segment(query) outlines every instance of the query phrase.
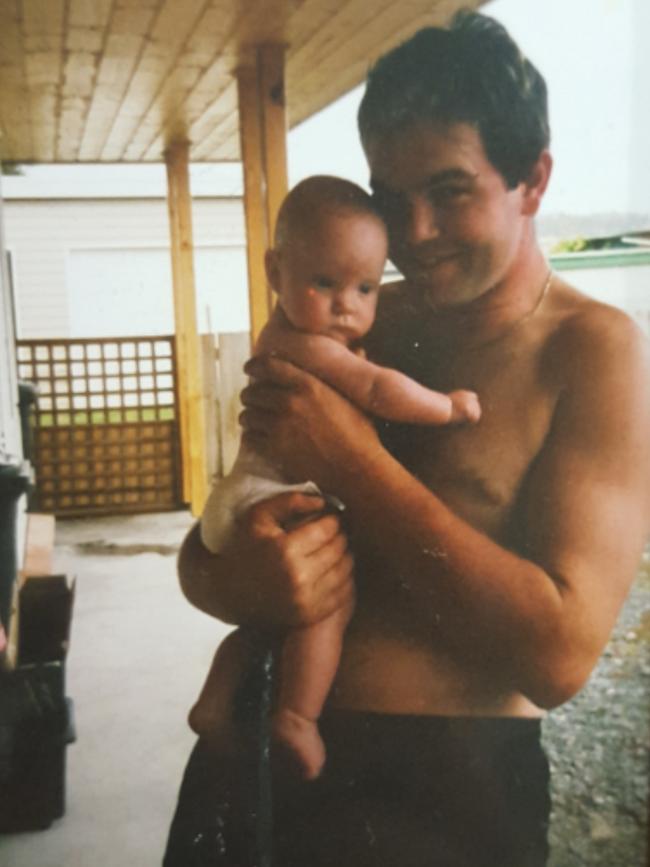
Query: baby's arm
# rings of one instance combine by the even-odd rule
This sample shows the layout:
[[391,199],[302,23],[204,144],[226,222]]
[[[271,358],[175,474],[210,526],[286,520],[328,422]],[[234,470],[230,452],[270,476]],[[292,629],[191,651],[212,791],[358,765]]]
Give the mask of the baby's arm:
[[335,388],[362,409],[369,413],[391,421],[437,425],[463,421],[477,422],[481,414],[477,395],[468,391],[455,391],[447,395],[426,388],[399,371],[382,367],[354,354],[349,348],[329,337],[285,329],[276,340],[263,340],[258,348],[264,352],[273,352],[313,374]]

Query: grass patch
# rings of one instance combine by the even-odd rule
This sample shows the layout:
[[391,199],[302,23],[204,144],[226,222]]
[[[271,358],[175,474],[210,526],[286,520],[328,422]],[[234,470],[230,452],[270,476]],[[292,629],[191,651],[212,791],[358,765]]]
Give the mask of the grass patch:
[[38,427],[67,426],[80,426],[162,421],[172,421],[175,417],[175,411],[173,407],[163,407],[159,408],[149,407],[132,408],[67,412],[51,413],[38,413]]

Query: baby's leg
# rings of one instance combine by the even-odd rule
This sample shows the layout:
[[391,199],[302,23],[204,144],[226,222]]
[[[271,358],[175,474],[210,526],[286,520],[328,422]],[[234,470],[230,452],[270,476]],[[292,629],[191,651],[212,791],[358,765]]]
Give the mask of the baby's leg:
[[353,605],[337,610],[329,617],[314,626],[290,630],[284,642],[282,654],[279,697],[272,721],[272,729],[274,741],[297,768],[303,779],[314,779],[319,775],[325,760],[325,749],[317,727],[317,722],[336,674],[341,654],[344,633],[352,614]]
[[250,642],[244,630],[238,629],[226,637],[219,646],[215,654],[208,674],[198,699],[190,711],[188,721],[191,729],[212,745],[226,746],[235,735],[232,723],[233,702],[235,691],[250,656]]

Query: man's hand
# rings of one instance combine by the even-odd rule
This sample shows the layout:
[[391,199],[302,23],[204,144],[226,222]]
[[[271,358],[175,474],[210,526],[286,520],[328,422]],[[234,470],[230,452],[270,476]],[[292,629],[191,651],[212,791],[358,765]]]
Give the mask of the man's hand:
[[340,468],[348,468],[361,453],[367,458],[383,450],[373,426],[366,416],[338,393],[319,379],[285,360],[270,356],[260,356],[250,360],[244,369],[255,381],[242,391],[241,399],[245,408],[240,417],[245,440],[279,467],[290,481],[313,480],[324,490],[337,495],[336,478]]
[[335,515],[322,513],[326,503],[320,498],[290,491],[257,504],[236,525],[233,535],[222,553],[214,556],[202,545],[197,524],[188,535],[179,555],[179,575],[184,593],[193,604],[210,614],[228,622],[270,628],[308,625],[319,621],[353,600],[352,559],[347,549],[347,540]]

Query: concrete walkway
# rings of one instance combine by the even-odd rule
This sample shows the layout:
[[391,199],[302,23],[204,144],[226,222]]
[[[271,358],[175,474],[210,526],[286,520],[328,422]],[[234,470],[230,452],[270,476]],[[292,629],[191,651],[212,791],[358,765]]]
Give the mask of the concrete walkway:
[[225,635],[227,628],[192,608],[184,599],[178,587],[175,571],[175,553],[192,519],[186,512],[131,517],[57,521],[56,570],[77,575],[77,593],[67,671],[68,693],[74,701],[78,740],[67,749],[67,813],[46,831],[0,836],[0,864],[4,867],[149,867],[159,866],[182,772],[194,738],[186,723],[186,714],[201,684],[218,641]]

